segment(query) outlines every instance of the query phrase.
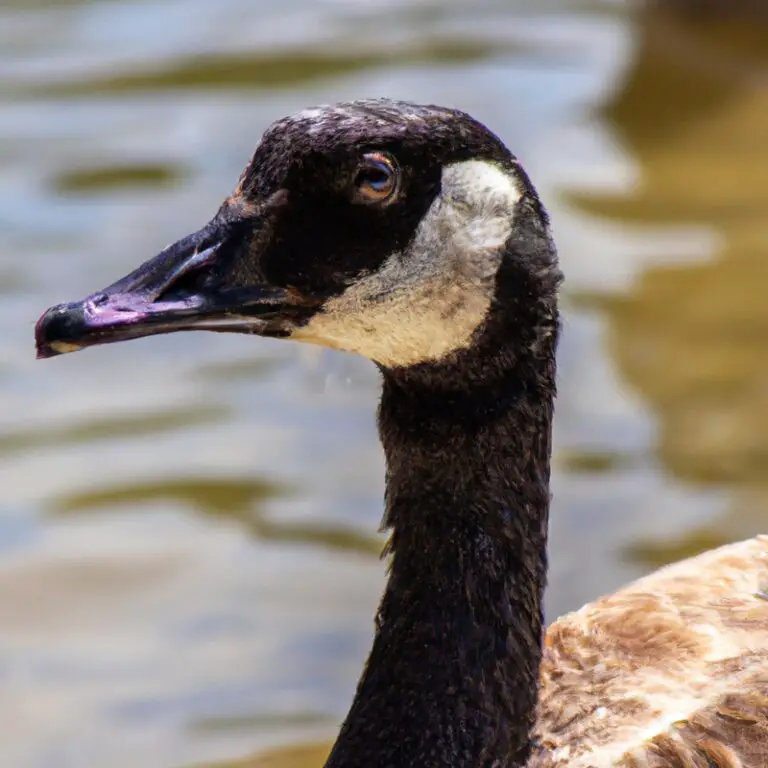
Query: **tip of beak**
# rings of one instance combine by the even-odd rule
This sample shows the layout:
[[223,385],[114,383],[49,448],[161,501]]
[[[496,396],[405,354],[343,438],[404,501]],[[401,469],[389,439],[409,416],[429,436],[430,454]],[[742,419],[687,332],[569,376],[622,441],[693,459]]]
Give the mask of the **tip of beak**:
[[82,326],[83,318],[82,306],[78,304],[62,304],[49,309],[40,317],[35,326],[36,359],[44,359],[76,351],[83,347],[78,343],[73,339]]
[[52,342],[47,345],[38,345],[36,352],[36,360],[45,359],[81,350],[83,347],[79,345],[66,343],[67,342]]

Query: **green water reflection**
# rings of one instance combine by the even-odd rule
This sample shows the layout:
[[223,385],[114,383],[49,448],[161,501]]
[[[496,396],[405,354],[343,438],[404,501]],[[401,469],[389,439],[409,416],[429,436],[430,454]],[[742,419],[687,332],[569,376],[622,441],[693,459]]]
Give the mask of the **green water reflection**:
[[37,428],[27,427],[22,430],[0,433],[0,457],[14,455],[39,448],[50,447],[66,448],[102,440],[156,436],[166,432],[214,423],[226,417],[228,410],[225,406],[207,405],[181,408],[168,408],[160,412],[148,414],[136,413],[124,416],[111,416],[84,419],[70,426],[56,427],[45,425]]
[[510,50],[509,46],[502,47],[486,42],[474,42],[458,39],[437,39],[378,52],[294,51],[269,55],[241,54],[193,56],[164,66],[160,65],[145,73],[85,78],[29,89],[28,94],[38,96],[70,97],[84,95],[112,95],[138,92],[199,90],[229,88],[256,90],[281,88],[307,84],[320,79],[360,73],[385,66],[405,67],[422,64],[449,65],[477,62]]
[[264,516],[263,501],[290,494],[291,489],[269,480],[250,477],[246,479],[235,478],[166,477],[155,481],[137,481],[121,486],[111,485],[105,488],[60,496],[51,507],[59,515],[126,508],[135,511],[159,501],[177,504],[214,518],[237,522],[250,534],[263,540],[317,545],[333,550],[351,551],[379,556],[383,543],[374,536],[358,532],[348,527],[329,524],[291,523],[272,520]]
[[75,169],[61,173],[53,179],[53,189],[59,194],[96,194],[126,188],[135,188],[156,189],[171,186],[182,181],[186,175],[183,169],[165,164],[135,163],[131,165],[93,167],[85,169]]

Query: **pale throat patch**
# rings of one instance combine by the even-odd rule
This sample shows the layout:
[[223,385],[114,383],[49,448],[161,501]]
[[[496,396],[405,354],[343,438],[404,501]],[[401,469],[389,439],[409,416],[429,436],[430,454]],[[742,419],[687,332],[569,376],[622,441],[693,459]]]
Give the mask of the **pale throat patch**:
[[413,239],[405,251],[391,254],[381,268],[353,284],[341,295],[329,301],[309,323],[292,334],[294,339],[361,354],[385,366],[404,366],[440,359],[470,344],[474,332],[486,318],[494,294],[496,274],[502,258],[502,250],[512,231],[514,209],[522,194],[519,183],[511,173],[488,161],[470,160],[444,167],[441,190],[419,225]]

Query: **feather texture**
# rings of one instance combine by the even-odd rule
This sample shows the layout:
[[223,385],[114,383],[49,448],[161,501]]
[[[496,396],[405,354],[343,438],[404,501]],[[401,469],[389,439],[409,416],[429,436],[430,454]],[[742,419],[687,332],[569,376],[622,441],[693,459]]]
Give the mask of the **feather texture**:
[[768,535],[713,550],[662,569],[557,621],[546,633],[536,736],[537,749],[529,764],[532,768],[601,768],[614,765],[623,768],[763,768],[768,765],[768,600],[764,592],[768,571]]

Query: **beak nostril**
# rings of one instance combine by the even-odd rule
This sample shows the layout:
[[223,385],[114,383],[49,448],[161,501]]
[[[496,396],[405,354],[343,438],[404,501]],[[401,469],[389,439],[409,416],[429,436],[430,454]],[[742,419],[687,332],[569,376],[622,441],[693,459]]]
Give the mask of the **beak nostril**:
[[108,296],[104,293],[100,293],[94,295],[91,300],[94,306],[98,307],[104,305],[108,300]]
[[210,269],[215,260],[216,255],[221,245],[217,243],[201,251],[197,251],[173,271],[159,288],[154,300],[161,301],[170,297],[183,296],[199,289],[207,282],[206,268]]

